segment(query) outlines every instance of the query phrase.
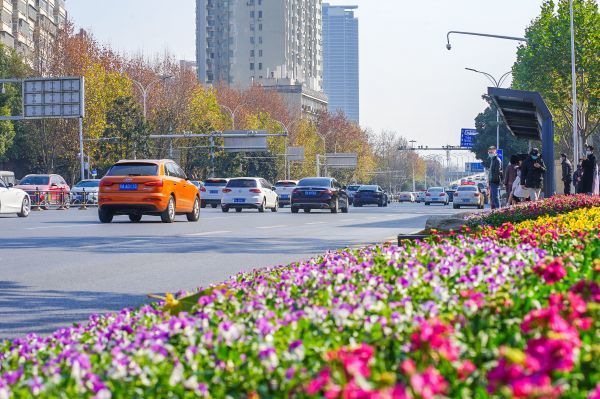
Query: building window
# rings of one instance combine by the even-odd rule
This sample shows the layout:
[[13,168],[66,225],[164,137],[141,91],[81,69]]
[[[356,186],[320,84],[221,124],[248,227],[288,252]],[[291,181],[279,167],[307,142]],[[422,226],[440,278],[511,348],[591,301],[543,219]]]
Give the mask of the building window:
[[262,36],[259,36],[259,44],[262,44],[263,43],[263,39]]
[[255,12],[254,11],[250,11],[250,18],[254,18],[255,16]]
[[259,63],[258,69],[261,70],[263,69],[263,64],[261,63]]
[[263,16],[263,12],[264,11],[260,10],[258,12],[258,18],[262,18]]
[[250,39],[250,43],[253,44],[255,43],[255,39],[254,36],[251,36]]
[[254,63],[250,63],[250,70],[254,70],[254,66],[255,64]]
[[263,25],[261,22],[259,25],[259,31],[262,31],[263,29]]
[[250,57],[255,57],[255,50],[250,50]]
[[259,57],[262,57],[263,55],[263,50],[261,49],[259,49]]

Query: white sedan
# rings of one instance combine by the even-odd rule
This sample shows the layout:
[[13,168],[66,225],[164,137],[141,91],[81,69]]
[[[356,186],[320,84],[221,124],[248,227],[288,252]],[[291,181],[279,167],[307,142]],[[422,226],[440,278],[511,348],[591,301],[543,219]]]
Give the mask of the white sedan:
[[243,209],[256,209],[260,212],[264,212],[267,209],[271,209],[272,212],[277,212],[279,207],[279,198],[272,185],[266,179],[250,177],[237,178],[230,179],[223,191],[223,196],[221,201],[222,211],[227,212],[232,208],[241,213]]
[[31,207],[31,203],[29,195],[23,190],[13,187],[12,184],[8,185],[0,178],[0,214],[16,214],[20,217],[26,217],[29,215]]

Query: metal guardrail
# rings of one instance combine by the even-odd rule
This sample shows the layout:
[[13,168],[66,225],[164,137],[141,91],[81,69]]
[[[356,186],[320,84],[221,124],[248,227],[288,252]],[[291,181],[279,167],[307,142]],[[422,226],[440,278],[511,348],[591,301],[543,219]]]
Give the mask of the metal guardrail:
[[66,210],[71,208],[71,206],[79,206],[79,209],[85,210],[89,206],[97,206],[97,193],[86,193],[84,189],[81,193],[74,194],[63,190],[40,190],[37,186],[35,190],[27,190],[31,201],[31,211],[54,210]]

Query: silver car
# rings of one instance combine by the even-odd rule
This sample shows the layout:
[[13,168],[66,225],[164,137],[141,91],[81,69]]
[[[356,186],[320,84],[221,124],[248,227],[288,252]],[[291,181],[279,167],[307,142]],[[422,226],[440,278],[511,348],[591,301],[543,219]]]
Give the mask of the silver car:
[[473,206],[483,210],[484,206],[484,197],[479,188],[475,185],[463,185],[458,187],[454,195],[453,208],[458,209],[465,206]]
[[429,205],[435,203],[446,205],[450,204],[449,203],[449,197],[446,193],[443,187],[432,187],[427,190],[425,197],[425,205]]
[[100,179],[87,179],[79,182],[71,188],[71,201],[75,204],[80,204],[85,202],[87,204],[98,204],[98,195],[99,189]]

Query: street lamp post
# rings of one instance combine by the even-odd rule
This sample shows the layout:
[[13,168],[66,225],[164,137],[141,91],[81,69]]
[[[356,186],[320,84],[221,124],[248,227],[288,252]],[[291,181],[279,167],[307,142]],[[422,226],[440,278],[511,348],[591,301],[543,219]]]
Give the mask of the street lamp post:
[[235,118],[237,111],[246,105],[246,103],[243,103],[239,105],[234,109],[233,110],[229,107],[225,105],[221,104],[219,104],[220,107],[226,109],[230,114],[232,121],[232,130],[235,130]]
[[[501,87],[504,81],[512,72],[512,71],[507,72],[501,76],[498,80],[494,78],[491,74],[484,72],[471,68],[465,68],[466,70],[481,74],[487,77],[492,83],[497,88]],[[497,132],[496,148],[499,149],[500,147],[499,143],[500,127],[500,112],[497,108],[496,118],[497,126]]]
[[517,41],[521,41],[528,42],[527,38],[507,36],[503,35],[488,34],[482,33],[471,32],[457,31],[449,31],[447,34],[447,43],[446,48],[451,51],[452,47],[450,41],[450,35],[452,34],[467,35],[484,37],[500,39]]
[[412,165],[412,180],[413,192],[416,192],[415,170],[415,156],[416,154],[414,150],[415,150],[415,146],[414,146],[417,141],[415,140],[410,140],[409,143],[411,143],[411,148],[413,151],[413,158],[411,163]]
[[138,81],[134,79],[131,79],[134,84],[138,87],[142,95],[143,103],[143,112],[144,122],[147,118],[147,101],[150,89],[156,84],[160,83],[172,78],[174,76],[168,75],[161,75],[159,78],[144,86]]
[[573,162],[575,163],[579,157],[579,136],[578,131],[577,98],[576,75],[576,66],[575,43],[574,18],[573,0],[570,0],[570,23],[571,45],[571,58],[572,80],[572,105],[573,121],[572,125],[573,129]]

